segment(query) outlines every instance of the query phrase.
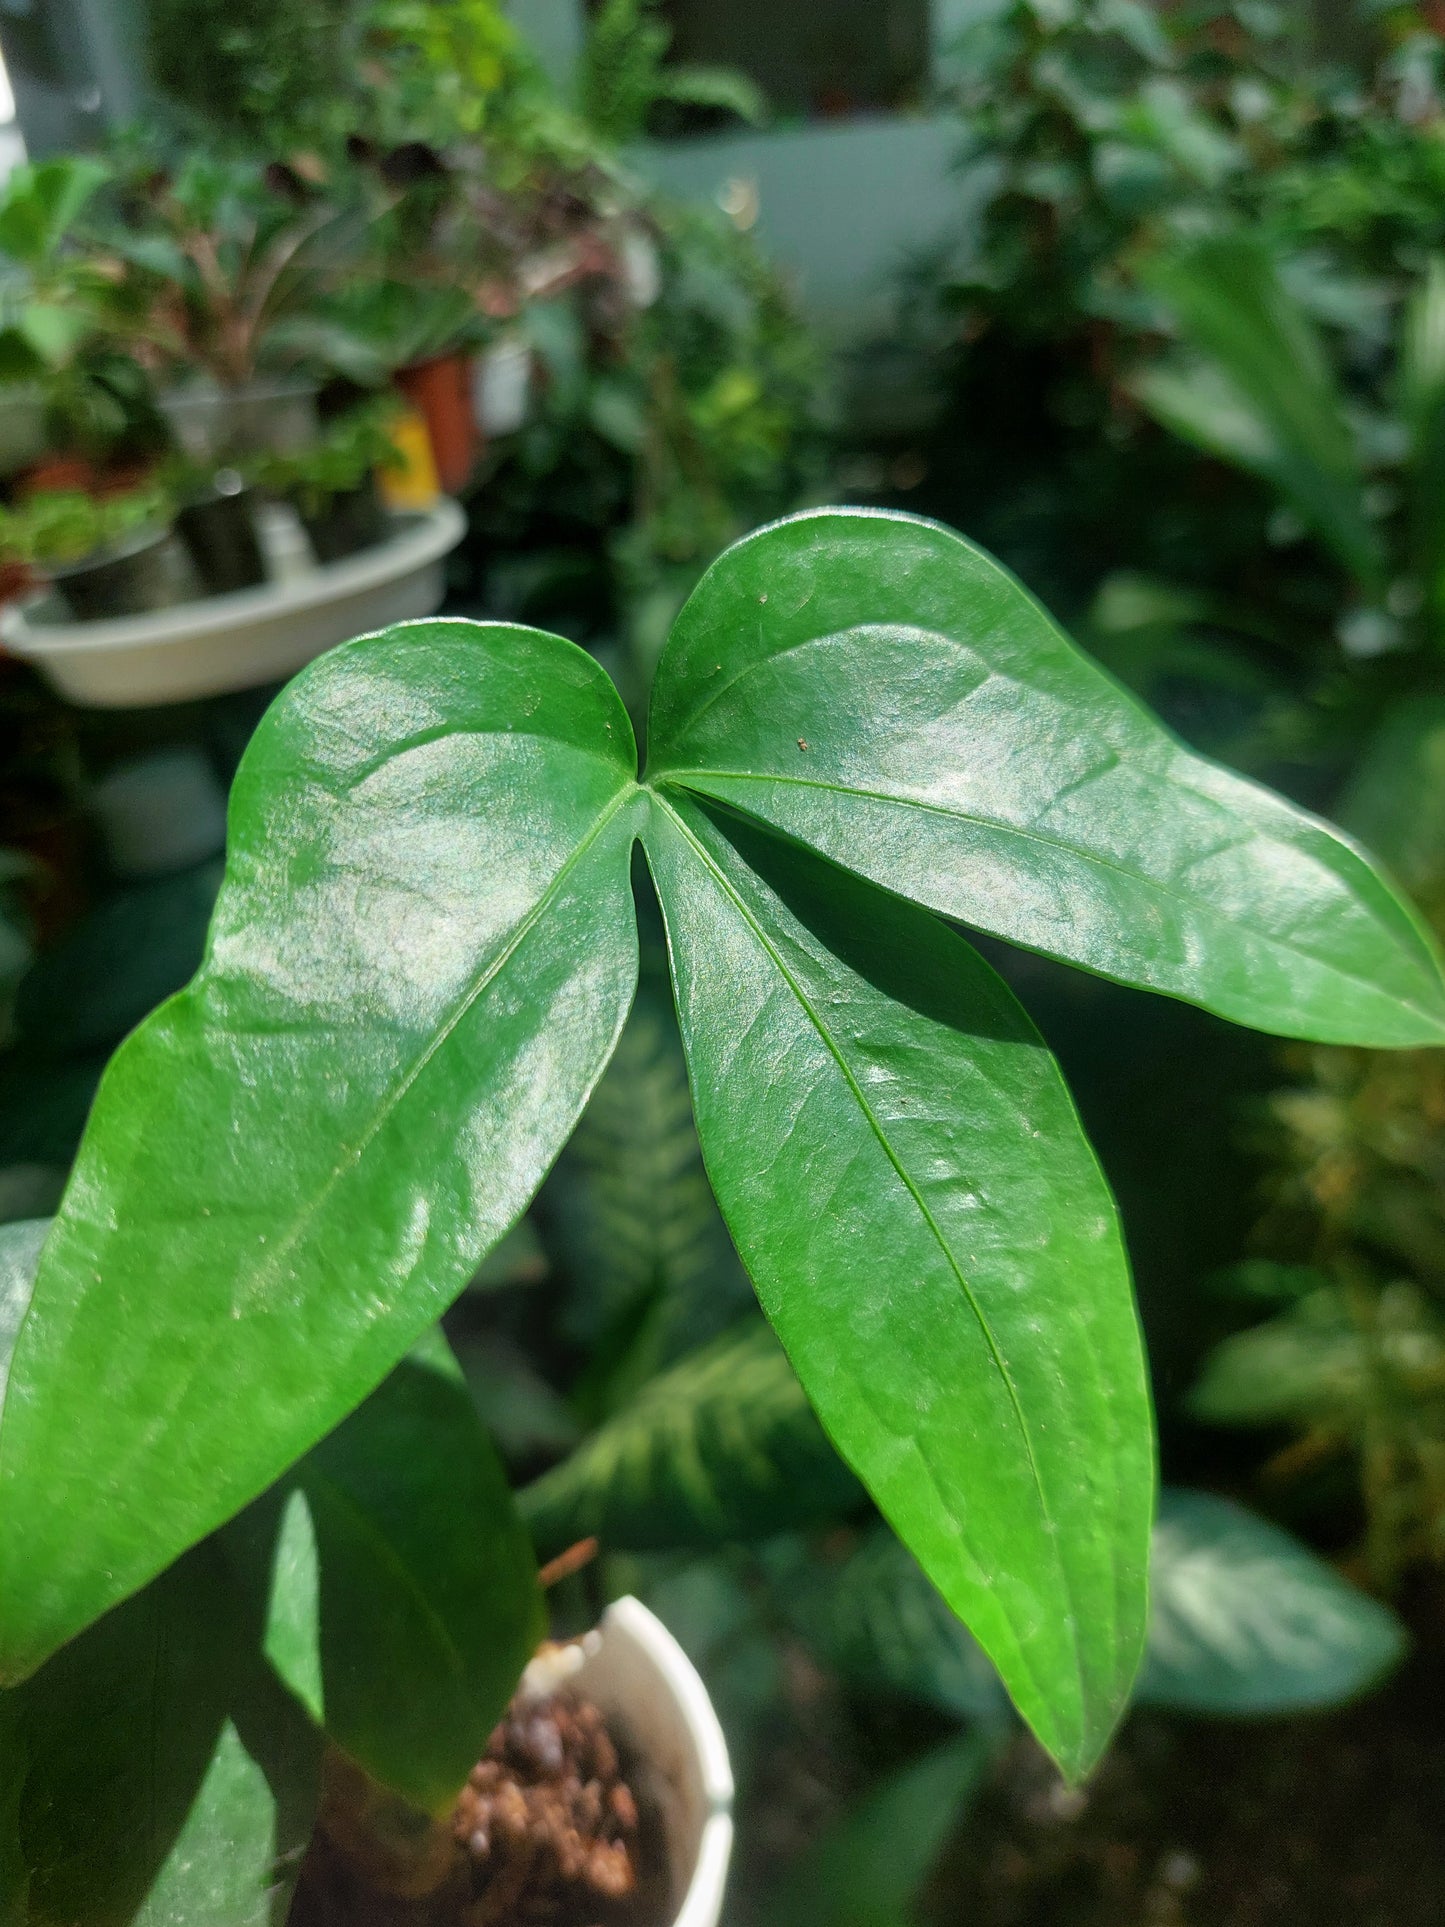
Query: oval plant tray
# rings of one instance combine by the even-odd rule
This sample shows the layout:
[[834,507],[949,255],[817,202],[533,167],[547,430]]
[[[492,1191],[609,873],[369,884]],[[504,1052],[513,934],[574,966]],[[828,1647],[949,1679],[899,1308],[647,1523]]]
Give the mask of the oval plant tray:
[[465,517],[456,502],[444,499],[427,513],[394,517],[394,533],[382,544],[293,580],[194,601],[144,615],[82,623],[46,620],[48,599],[13,607],[0,618],[0,639],[12,654],[30,660],[60,694],[82,706],[112,708],[168,704],[279,681],[336,643],[401,620],[435,613],[444,596],[444,559],[465,533]]

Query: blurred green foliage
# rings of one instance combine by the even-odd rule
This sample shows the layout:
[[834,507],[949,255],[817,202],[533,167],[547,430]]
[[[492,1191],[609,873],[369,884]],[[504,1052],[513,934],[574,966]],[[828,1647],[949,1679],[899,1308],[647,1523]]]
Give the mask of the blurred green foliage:
[[[1170,583],[1203,600],[1192,631],[1205,639],[1219,672],[1179,655],[1179,622],[1126,637],[1118,666],[1177,699],[1181,722],[1210,736],[1209,746],[1276,765],[1309,760],[1276,716],[1251,742],[1237,719],[1296,695],[1327,663],[1349,587],[1335,554],[1302,544],[1298,514],[1233,461],[1201,460],[1157,425],[1140,394],[1136,374],[1176,337],[1182,317],[1158,264],[1222,231],[1248,232],[1310,339],[1317,392],[1326,367],[1346,409],[1379,431],[1366,453],[1364,484],[1390,483],[1389,449],[1405,437],[1396,406],[1401,310],[1445,242],[1443,42],[1425,9],[1401,6],[1369,20],[1364,68],[1322,65],[1301,40],[1298,14],[1251,1],[1153,10],[1122,0],[1002,0],[979,10],[954,53],[952,96],[961,122],[960,191],[972,212],[950,253],[918,264],[912,321],[945,367],[945,401],[922,450],[928,479],[909,497],[1000,551],[1051,603],[1081,617],[1112,572]],[[1216,620],[1221,604],[1236,613],[1221,640]],[[1368,568],[1358,529],[1350,568]],[[1332,710],[1349,693],[1312,691]],[[1118,632],[1108,620],[1099,629],[1107,650]]]

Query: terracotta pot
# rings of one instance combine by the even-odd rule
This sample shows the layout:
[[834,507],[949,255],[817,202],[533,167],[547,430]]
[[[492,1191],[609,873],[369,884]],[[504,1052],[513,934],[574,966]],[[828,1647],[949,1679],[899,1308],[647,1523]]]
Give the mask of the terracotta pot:
[[482,443],[473,408],[470,356],[457,352],[423,361],[398,372],[395,384],[425,419],[441,486],[446,493],[456,493],[469,477],[481,453]]
[[20,499],[25,500],[36,494],[58,492],[74,492],[95,494],[100,472],[88,458],[72,455],[52,455],[35,464],[27,473],[17,490]]

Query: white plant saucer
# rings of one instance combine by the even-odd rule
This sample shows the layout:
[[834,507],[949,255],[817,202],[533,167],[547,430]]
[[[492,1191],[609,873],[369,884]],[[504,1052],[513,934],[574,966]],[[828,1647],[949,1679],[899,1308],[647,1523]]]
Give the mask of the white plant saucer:
[[14,655],[31,661],[60,694],[80,706],[110,708],[161,705],[252,687],[284,678],[327,649],[348,638],[437,611],[445,594],[444,559],[465,534],[465,517],[457,503],[445,498],[426,513],[393,517],[394,533],[377,546],[283,582],[188,602],[144,615],[81,623],[49,619],[58,606],[48,595],[10,608],[0,618],[0,641]]

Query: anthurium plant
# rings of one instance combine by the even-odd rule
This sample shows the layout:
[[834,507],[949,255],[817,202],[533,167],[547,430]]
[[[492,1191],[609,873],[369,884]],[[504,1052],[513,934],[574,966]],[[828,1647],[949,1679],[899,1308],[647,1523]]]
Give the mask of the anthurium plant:
[[[1070,1776],[1089,1771],[1128,1699],[1145,1640],[1155,1455],[1144,1359],[1115,1205],[1047,1045],[960,925],[1287,1036],[1388,1047],[1445,1042],[1445,984],[1431,938],[1366,855],[1328,825],[1186,750],[1083,655],[1007,572],[946,528],[896,514],[825,509],[765,527],[717,560],[678,616],[653,686],[643,775],[626,709],[596,661],[554,634],[440,618],[355,640],[316,662],[279,696],[248,748],[232,793],[227,870],[200,973],[120,1047],[106,1074],[58,1217],[9,1236],[0,1315],[9,1362],[0,1432],[0,1861],[39,1919],[258,1921],[322,1736],[386,1790],[442,1813],[510,1692],[540,1621],[532,1552],[435,1323],[530,1202],[610,1059],[638,978],[632,859],[639,844],[661,903],[699,1133],[712,1186],[759,1297],[830,1440],[996,1668],[1020,1712]],[[132,1803],[98,1830],[125,1850],[96,1857],[96,1751]],[[138,1792],[121,1770],[139,1745],[147,1762]]]

